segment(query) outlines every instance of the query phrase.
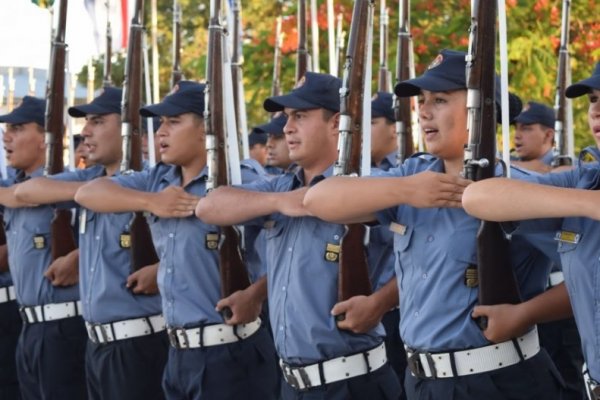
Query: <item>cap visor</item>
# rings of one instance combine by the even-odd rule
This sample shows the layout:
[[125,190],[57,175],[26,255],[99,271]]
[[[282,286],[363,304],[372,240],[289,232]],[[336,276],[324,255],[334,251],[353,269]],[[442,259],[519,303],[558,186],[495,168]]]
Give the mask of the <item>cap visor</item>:
[[419,95],[422,89],[434,92],[441,92],[462,89],[467,89],[464,85],[456,83],[446,79],[436,77],[431,75],[429,76],[425,76],[401,82],[395,86],[394,90],[396,95],[400,97],[409,97]]
[[24,124],[32,122],[40,123],[39,122],[31,119],[24,116],[13,113],[12,113],[1,116],[0,117],[0,122],[12,124]]
[[156,104],[147,106],[140,109],[140,115],[144,117],[165,116],[175,116],[183,114],[191,111],[183,107],[170,103],[163,102]]
[[264,103],[264,109],[269,112],[273,112],[282,111],[286,108],[289,108],[301,110],[305,110],[317,108],[321,108],[322,106],[305,100],[299,97],[293,93],[288,94],[280,96],[276,96],[266,99]]
[[583,80],[572,85],[567,88],[565,92],[566,97],[570,98],[574,98],[579,97],[588,93],[593,89],[600,89],[600,76],[593,76],[593,77]]
[[89,114],[98,115],[103,115],[113,113],[117,113],[119,112],[106,107],[98,106],[100,105],[89,103],[91,104],[87,104],[79,106],[73,106],[68,109],[68,113],[71,117],[80,118],[84,117]]

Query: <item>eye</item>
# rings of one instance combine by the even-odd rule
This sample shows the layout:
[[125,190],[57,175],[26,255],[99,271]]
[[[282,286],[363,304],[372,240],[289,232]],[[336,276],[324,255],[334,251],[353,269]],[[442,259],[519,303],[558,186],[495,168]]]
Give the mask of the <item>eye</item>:
[[590,99],[590,103],[596,103],[598,100],[599,96],[593,95],[591,95],[589,99]]

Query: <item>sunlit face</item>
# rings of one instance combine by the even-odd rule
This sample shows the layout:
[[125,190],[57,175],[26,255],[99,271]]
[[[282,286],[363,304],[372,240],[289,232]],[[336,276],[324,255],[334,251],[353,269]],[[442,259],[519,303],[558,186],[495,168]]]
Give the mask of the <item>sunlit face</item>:
[[515,151],[519,158],[524,161],[528,161],[542,158],[550,149],[552,145],[554,130],[538,123],[532,124],[527,124],[517,123],[514,140],[515,146]]
[[40,126],[34,122],[20,124],[7,124],[3,136],[3,142],[7,161],[10,166],[14,168],[23,170],[27,173],[31,173],[44,164],[45,158],[45,152],[44,133]]
[[267,157],[267,165],[284,169],[286,169],[291,163],[289,152],[287,145],[286,139],[284,135],[278,135],[268,134],[267,147],[268,152]]
[[384,117],[371,118],[371,156],[373,161],[377,164],[397,148],[397,142],[395,128],[395,124],[391,122]]
[[249,152],[250,158],[254,159],[255,160],[262,165],[266,165],[268,153],[267,144],[257,143],[250,147]]
[[588,122],[593,134],[595,140],[598,148],[600,148],[600,90],[594,89],[589,95]]
[[292,161],[304,168],[309,168],[322,162],[323,158],[328,158],[331,153],[337,151],[338,125],[337,114],[326,118],[323,109],[299,110],[286,108],[285,112],[288,117],[284,130],[289,151],[289,156]]
[[161,125],[157,133],[158,137],[159,153],[160,153],[162,162],[185,167],[192,165],[199,158],[206,159],[205,130],[203,120],[201,117],[193,113],[185,113],[175,116],[165,116],[161,117]]
[[93,114],[86,115],[86,122],[81,133],[84,138],[84,143],[87,147],[87,151],[88,159],[94,164],[99,164],[106,167],[120,162],[122,154],[121,119],[120,115],[115,113],[101,115]]
[[463,158],[464,147],[468,139],[467,123],[466,90],[458,90],[446,92],[431,92],[423,89],[420,99],[419,116],[421,131],[428,152],[442,159],[447,160],[459,158]]

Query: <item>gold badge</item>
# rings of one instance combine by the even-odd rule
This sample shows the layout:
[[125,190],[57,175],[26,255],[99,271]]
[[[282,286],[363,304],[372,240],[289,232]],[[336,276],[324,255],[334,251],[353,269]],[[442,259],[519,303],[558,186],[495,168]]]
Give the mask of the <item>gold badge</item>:
[[568,231],[558,231],[555,236],[555,240],[562,242],[570,243],[572,244],[576,244],[579,242],[580,238],[581,235],[577,233]]
[[326,249],[324,257],[326,261],[331,262],[338,262],[341,249],[340,245],[333,244],[331,243],[327,243],[326,245]]
[[33,245],[35,249],[44,249],[46,246],[46,241],[44,236],[42,235],[37,235],[33,237]]
[[442,54],[439,54],[431,63],[428,67],[427,69],[429,70],[434,68],[438,66],[443,62],[444,58]]
[[216,250],[218,247],[219,238],[219,234],[215,232],[211,232],[207,234],[206,233],[205,242],[205,247],[210,250]]
[[478,276],[477,267],[475,266],[471,265],[465,270],[465,274],[464,283],[467,287],[472,288],[477,287],[478,285]]
[[121,233],[119,243],[120,243],[120,247],[124,249],[127,249],[131,247],[131,235],[127,232],[123,232],[125,233]]
[[402,235],[402,236],[406,234],[407,228],[407,226],[405,225],[399,224],[392,222],[391,224],[390,222],[389,230],[397,234]]

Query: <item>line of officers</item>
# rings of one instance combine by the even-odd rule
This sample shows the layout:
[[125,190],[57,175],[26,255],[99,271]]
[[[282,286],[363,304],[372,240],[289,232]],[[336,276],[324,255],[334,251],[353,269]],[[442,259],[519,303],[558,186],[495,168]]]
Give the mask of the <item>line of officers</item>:
[[[7,245],[0,247],[0,259],[8,253],[8,266],[0,275],[0,399],[432,399],[599,399],[600,361],[598,237],[588,232],[599,224],[581,214],[590,208],[579,205],[576,212],[547,215],[532,205],[537,214],[509,214],[523,201],[503,199],[492,186],[481,189],[460,176],[467,133],[465,52],[443,50],[422,76],[395,85],[396,96],[420,96],[419,121],[427,153],[417,153],[399,165],[391,93],[378,92],[372,99],[372,176],[361,178],[331,177],[337,154],[340,79],[311,72],[288,94],[266,98],[264,109],[277,115],[251,135],[252,150],[260,154],[267,133],[266,157],[241,161],[242,185],[206,191],[207,169],[204,126],[204,84],[181,80],[161,102],[139,109],[142,117],[161,117],[155,141],[161,162],[140,172],[121,172],[121,88],[105,87],[91,103],[69,108],[71,118],[85,118],[82,155],[88,167],[45,177],[44,100],[28,97],[1,121],[7,125],[2,141],[13,172],[0,187]],[[553,113],[547,106],[531,101],[516,118],[516,155],[523,164],[511,171],[514,179],[566,187],[596,188],[600,171],[596,161],[559,173],[543,174],[551,157]],[[511,260],[524,302],[517,305],[477,306],[476,247],[477,217],[502,220],[537,218],[536,230],[514,221],[503,225],[511,237]],[[338,260],[345,222],[366,222],[372,294],[338,302]],[[220,226],[244,224],[244,251],[252,286],[221,299],[218,249]],[[131,211],[145,211],[160,262],[131,273],[129,255]],[[79,249],[52,261],[50,227],[55,209],[76,209]],[[568,87],[567,97],[589,96],[589,128],[600,141],[600,63],[590,78]],[[477,206],[463,209],[462,200],[475,204],[488,193],[496,193],[498,216],[482,215]],[[581,253],[587,262],[565,268],[564,279],[560,274],[566,258]],[[487,315],[489,327],[482,331],[473,318]],[[229,306],[233,314],[226,321],[220,311]],[[572,198],[593,202],[578,191]],[[589,369],[582,375],[583,359]]]

